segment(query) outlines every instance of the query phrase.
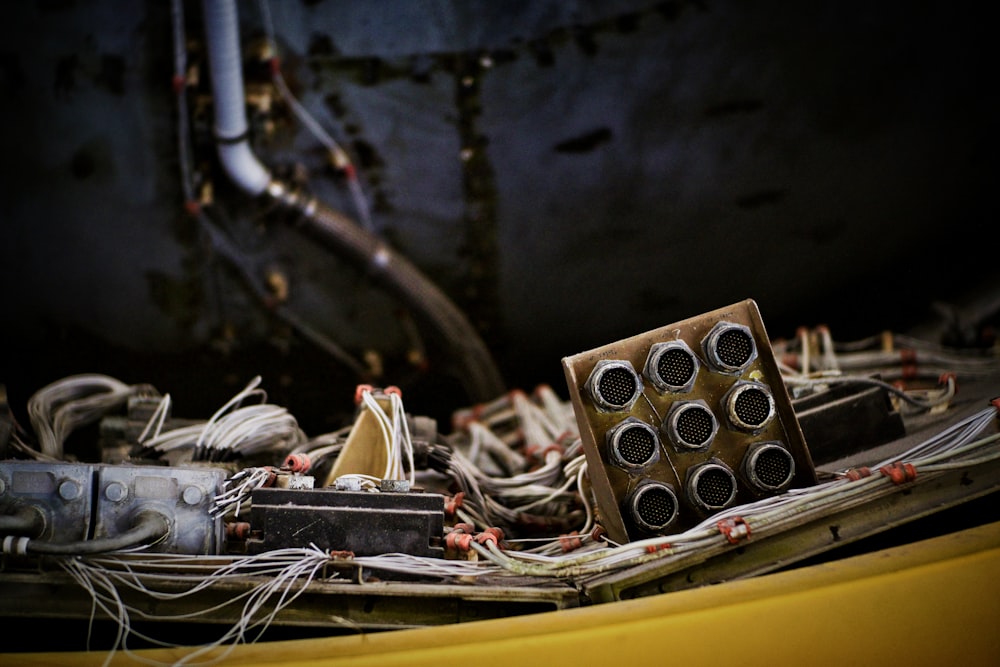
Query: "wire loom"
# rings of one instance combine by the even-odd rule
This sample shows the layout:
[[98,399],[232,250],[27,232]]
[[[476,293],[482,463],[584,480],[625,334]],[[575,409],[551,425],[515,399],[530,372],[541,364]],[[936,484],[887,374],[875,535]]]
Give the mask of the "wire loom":
[[[996,418],[1000,401],[941,430],[901,454],[870,465],[833,472],[830,481],[724,511],[686,531],[619,545],[608,541],[594,517],[586,473],[571,410],[549,387],[539,387],[531,397],[518,391],[454,414],[454,434],[428,446],[422,483],[449,483],[456,489],[448,508],[454,522],[444,537],[453,559],[391,554],[364,556],[307,545],[249,556],[191,556],[135,552],[80,556],[45,556],[45,561],[65,570],[92,598],[95,608],[118,623],[117,649],[129,653],[128,638],[164,644],[133,629],[131,620],[160,621],[194,620],[211,609],[180,616],[154,614],[124,602],[125,592],[167,602],[191,597],[220,582],[252,579],[254,586],[225,603],[240,608],[239,621],[208,646],[193,647],[177,664],[221,660],[235,644],[258,640],[271,622],[317,579],[361,580],[371,570],[383,577],[402,575],[475,586],[477,581],[500,581],[511,587],[557,581],[580,587],[599,576],[655,562],[665,565],[695,556],[706,558],[746,542],[777,535],[797,522],[859,506],[954,470],[966,469],[1000,458],[999,434],[986,434]],[[275,409],[216,440],[212,449],[276,456],[284,465],[244,468],[230,477],[227,489],[215,499],[214,512],[232,519],[238,517],[252,488],[263,485],[282,467],[297,466],[299,474],[334,457],[346,434],[343,430],[311,438],[288,426],[289,414]],[[62,425],[62,440],[71,429],[122,405],[123,397],[156,393],[147,385],[128,386],[100,376],[74,376],[33,396],[34,412]],[[243,409],[242,402],[249,399],[268,405],[258,377],[206,422],[182,427],[186,437],[171,440],[166,413],[170,398],[161,397],[140,438],[149,453],[151,443],[173,442],[168,453],[194,457],[225,417]],[[386,473],[415,481],[414,444],[399,400],[383,418],[393,463]],[[921,403],[946,402],[954,393],[954,378],[947,379],[936,395],[921,390]],[[41,460],[48,456],[18,437],[15,451]],[[25,555],[26,543],[12,537],[1,544],[7,553]],[[805,376],[788,373],[793,383]]]

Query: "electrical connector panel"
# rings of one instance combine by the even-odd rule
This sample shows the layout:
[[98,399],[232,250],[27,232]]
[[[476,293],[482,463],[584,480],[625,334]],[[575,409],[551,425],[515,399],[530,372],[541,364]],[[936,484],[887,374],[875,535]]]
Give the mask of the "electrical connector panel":
[[626,542],[654,535],[679,532],[728,507],[817,482],[814,466],[776,363],[756,302],[748,300],[563,359],[563,366],[602,522],[612,540]]

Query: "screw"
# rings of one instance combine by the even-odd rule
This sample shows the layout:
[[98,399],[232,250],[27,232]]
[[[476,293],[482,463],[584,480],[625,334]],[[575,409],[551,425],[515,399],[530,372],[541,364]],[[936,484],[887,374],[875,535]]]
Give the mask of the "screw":
[[70,501],[77,499],[81,493],[81,488],[79,484],[72,480],[63,480],[58,487],[58,494],[63,500]]
[[182,498],[186,504],[194,506],[200,504],[204,496],[203,490],[195,486],[188,486],[183,491]]
[[128,497],[128,489],[121,482],[112,482],[105,488],[105,497],[112,502],[119,502]]

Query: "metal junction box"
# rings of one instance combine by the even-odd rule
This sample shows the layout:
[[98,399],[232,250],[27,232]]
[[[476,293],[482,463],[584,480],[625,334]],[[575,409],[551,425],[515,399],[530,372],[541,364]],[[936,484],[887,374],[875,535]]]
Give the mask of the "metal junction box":
[[211,468],[86,464],[11,460],[0,462],[0,513],[8,513],[25,506],[35,509],[44,520],[44,529],[37,539],[53,543],[68,543],[115,537],[129,530],[138,514],[146,510],[154,510],[167,519],[170,525],[170,533],[147,549],[152,552],[194,554],[217,554],[223,542],[222,520],[210,513],[214,497],[219,493],[226,474],[223,469]]
[[563,366],[603,526],[614,541],[625,542],[655,535],[679,532],[728,507],[816,483],[815,471],[755,302],[746,301],[563,359]]

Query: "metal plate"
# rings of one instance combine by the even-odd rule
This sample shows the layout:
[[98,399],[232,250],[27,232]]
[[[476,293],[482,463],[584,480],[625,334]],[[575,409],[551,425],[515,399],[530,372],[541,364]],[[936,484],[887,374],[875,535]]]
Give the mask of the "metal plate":
[[[612,539],[621,543],[649,536],[631,516],[629,504],[639,486],[652,481],[668,484],[680,500],[676,519],[658,533],[677,532],[698,523],[713,512],[693,500],[685,485],[708,462],[733,472],[737,491],[726,505],[747,503],[774,493],[754,487],[743,470],[744,458],[756,443],[779,442],[790,454],[795,468],[784,488],[809,486],[816,483],[815,469],[777,366],[755,301],[748,300],[572,356],[562,361],[571,400],[585,450],[602,524]],[[615,464],[605,436],[627,418],[637,419],[655,428],[660,436],[660,455],[656,461],[638,471]],[[697,359],[696,375],[685,391],[663,391],[651,380],[647,360],[654,345],[682,340]],[[764,384],[773,400],[773,415],[758,430],[742,430],[734,424],[724,403],[732,390],[750,381]],[[628,362],[641,378],[642,387],[635,401],[623,409],[608,409],[609,402],[594,399],[594,373],[617,361]],[[698,401],[711,412],[719,426],[712,439],[703,447],[687,448],[671,443],[669,418],[679,406]],[[751,336],[756,354],[743,365],[719,363],[718,350],[710,344],[717,339],[720,325]],[[722,362],[733,360],[724,352]]]

